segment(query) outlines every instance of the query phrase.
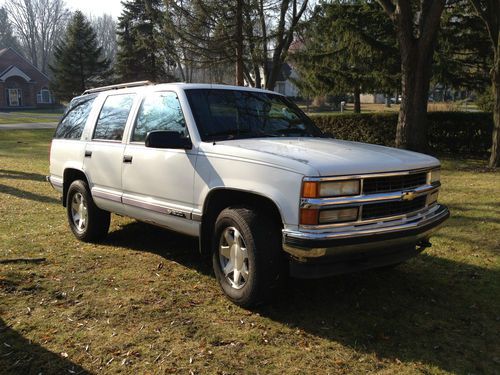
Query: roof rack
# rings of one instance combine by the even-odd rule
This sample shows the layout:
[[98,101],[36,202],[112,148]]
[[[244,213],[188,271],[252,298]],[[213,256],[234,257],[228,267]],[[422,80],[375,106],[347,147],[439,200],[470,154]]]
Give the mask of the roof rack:
[[94,93],[111,90],[115,90],[125,88],[143,86],[150,85],[154,84],[154,83],[148,80],[144,81],[140,81],[125,83],[119,84],[100,87],[86,90],[81,94],[84,95]]

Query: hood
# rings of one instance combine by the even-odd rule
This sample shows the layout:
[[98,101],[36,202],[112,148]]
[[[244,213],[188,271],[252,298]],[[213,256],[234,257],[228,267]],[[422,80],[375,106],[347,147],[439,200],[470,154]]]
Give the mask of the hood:
[[436,158],[423,154],[405,150],[363,143],[323,138],[261,138],[259,139],[246,139],[217,142],[210,151],[215,154],[236,155],[243,158],[276,165],[307,175],[329,176],[401,171],[438,166],[439,162]]

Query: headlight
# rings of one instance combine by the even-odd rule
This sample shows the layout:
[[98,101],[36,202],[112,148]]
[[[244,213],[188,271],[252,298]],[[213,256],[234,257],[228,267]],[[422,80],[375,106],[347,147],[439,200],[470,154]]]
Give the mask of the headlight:
[[432,184],[440,181],[440,169],[438,168],[430,171],[430,183]]
[[307,181],[303,183],[302,197],[307,198],[316,198],[360,195],[360,180],[346,180],[344,181],[311,182]]

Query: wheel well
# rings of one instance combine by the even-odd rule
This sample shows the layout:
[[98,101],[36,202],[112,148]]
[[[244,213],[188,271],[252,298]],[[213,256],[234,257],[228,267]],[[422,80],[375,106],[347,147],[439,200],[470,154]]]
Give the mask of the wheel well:
[[224,209],[231,206],[241,206],[250,207],[271,216],[282,228],[283,222],[280,212],[276,204],[270,199],[261,195],[254,193],[228,189],[217,189],[210,192],[206,198],[204,203],[200,239],[200,251],[205,255],[210,255],[211,244],[214,225],[218,215]]
[[75,169],[67,169],[64,171],[63,180],[63,206],[66,207],[67,194],[70,184],[76,180],[82,180],[86,182],[88,185],[88,181],[86,176],[82,171]]

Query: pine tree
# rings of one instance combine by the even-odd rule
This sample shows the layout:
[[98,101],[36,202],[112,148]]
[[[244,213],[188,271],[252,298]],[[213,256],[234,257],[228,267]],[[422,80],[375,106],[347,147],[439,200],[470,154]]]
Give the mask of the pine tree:
[[93,87],[103,84],[108,76],[109,61],[102,57],[102,49],[98,44],[96,35],[89,22],[85,17],[82,12],[76,11],[69,23],[66,33],[63,38],[55,47],[54,58],[55,62],[50,67],[54,75],[52,84],[52,88],[59,99],[67,100],[76,95],[80,94],[87,89]]
[[393,27],[377,4],[360,1],[352,1],[347,3],[342,0],[327,4],[323,4],[317,7],[314,17],[308,22],[302,25],[304,47],[291,56],[295,62],[300,78],[297,84],[303,94],[314,96],[354,94],[355,112],[360,112],[360,93],[379,92],[390,94],[396,90],[399,80],[399,59]]
[[152,81],[166,81],[171,78],[167,72],[168,66],[175,63],[168,56],[168,42],[164,39],[162,34],[163,18],[162,10],[163,2],[160,0],[131,0],[127,2],[123,2],[123,10],[118,23],[118,48],[117,61],[115,67],[118,77],[123,81],[151,80]]

